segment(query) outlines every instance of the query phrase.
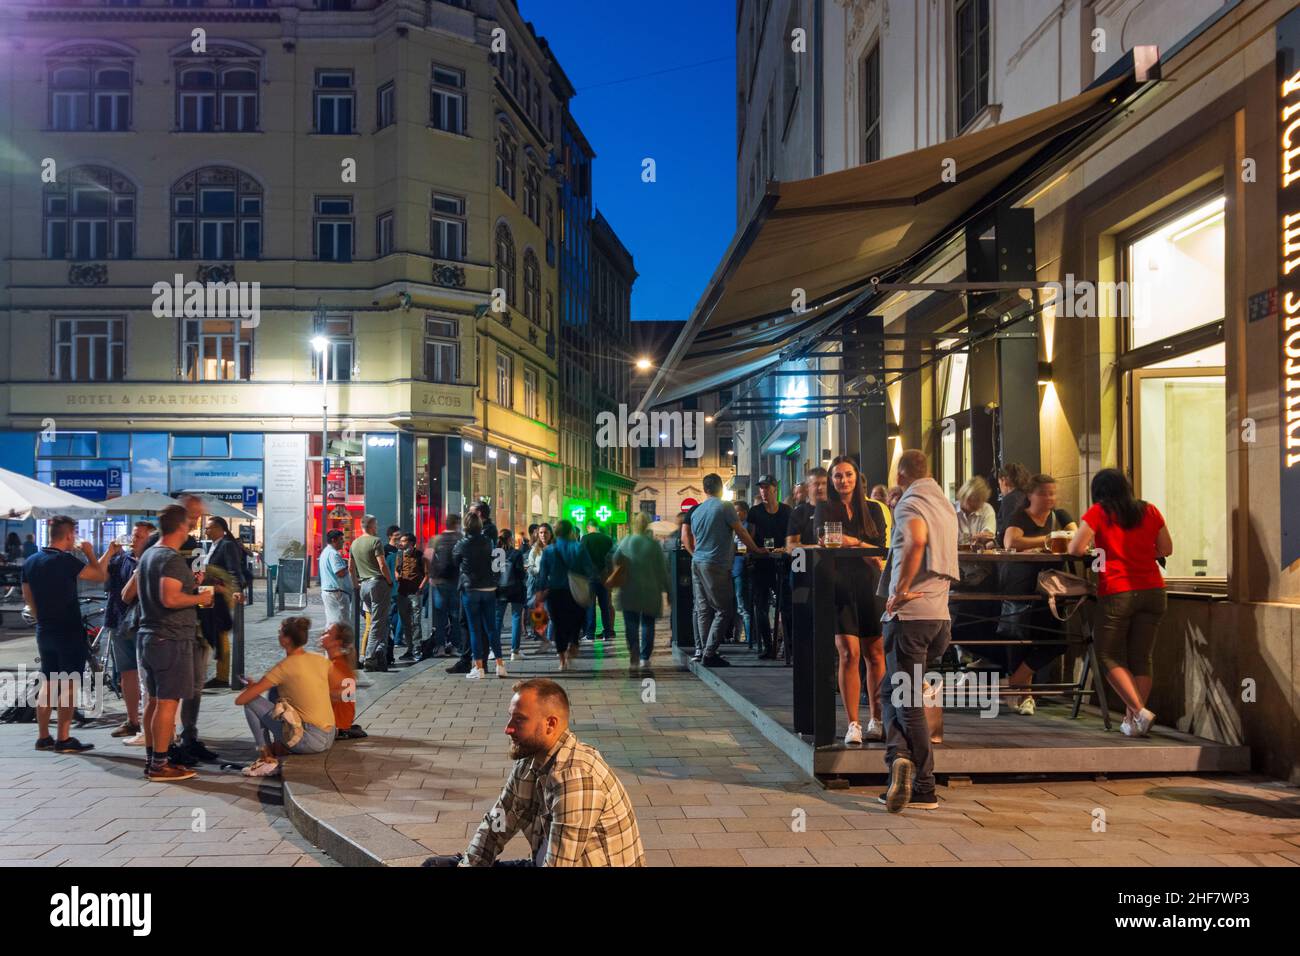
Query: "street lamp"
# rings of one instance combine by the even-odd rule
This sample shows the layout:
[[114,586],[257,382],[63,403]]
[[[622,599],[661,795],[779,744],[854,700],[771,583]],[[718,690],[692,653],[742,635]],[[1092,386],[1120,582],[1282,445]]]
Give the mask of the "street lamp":
[[322,393],[321,472],[321,537],[322,553],[327,544],[328,472],[328,396],[327,388],[330,339],[326,336],[318,335],[310,340],[313,347],[320,357]]
[[650,369],[652,364],[649,358],[643,357],[636,360],[636,368],[641,371],[645,371]]

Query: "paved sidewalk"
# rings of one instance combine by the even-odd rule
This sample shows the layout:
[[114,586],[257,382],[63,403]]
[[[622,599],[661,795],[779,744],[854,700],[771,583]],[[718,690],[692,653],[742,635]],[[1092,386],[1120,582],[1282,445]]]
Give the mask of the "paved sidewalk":
[[[427,854],[459,852],[498,794],[509,768],[503,725],[514,678],[540,675],[558,677],[572,698],[574,732],[602,752],[630,791],[650,865],[832,865],[1291,866],[1300,864],[1300,792],[1258,777],[1189,777],[981,784],[940,788],[941,810],[889,814],[875,801],[880,786],[828,792],[810,781],[706,686],[670,664],[666,622],[662,622],[652,682],[628,677],[621,639],[612,646],[584,644],[577,672],[557,676],[555,655],[534,656],[510,667],[511,679],[468,680],[435,666],[415,673],[373,704],[361,718],[372,737],[290,765],[286,789],[301,826],[332,854],[351,863],[417,865]],[[505,857],[527,856],[527,845],[517,835]]]
[[[109,735],[125,716],[121,701],[111,696],[104,716],[88,728],[73,728],[78,739],[96,744],[95,751],[77,756],[34,751],[36,724],[0,724],[0,866],[303,866],[336,864],[295,830],[284,811],[281,782],[245,779],[238,771],[221,771],[213,765],[200,765],[198,777],[176,784],[149,783],[142,775],[144,748],[130,747]],[[198,725],[204,741],[224,759],[247,763],[254,748],[242,710],[234,706],[233,691],[206,691]],[[248,675],[259,676],[283,654],[275,640],[281,618],[297,613],[312,618],[314,635],[323,624],[323,611],[318,603],[301,612],[289,612],[266,620],[261,606],[251,609],[246,620]],[[360,675],[359,706],[363,707],[411,674],[407,669],[380,675]]]

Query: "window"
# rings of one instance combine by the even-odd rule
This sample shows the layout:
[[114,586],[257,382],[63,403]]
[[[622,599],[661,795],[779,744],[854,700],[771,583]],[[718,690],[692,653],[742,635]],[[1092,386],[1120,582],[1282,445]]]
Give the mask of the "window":
[[395,85],[392,81],[379,87],[376,94],[376,128],[381,129],[391,125],[395,122]]
[[318,70],[316,74],[315,105],[315,132],[322,134],[350,134],[354,132],[355,93],[352,87],[353,75],[351,71]]
[[[352,315],[326,315],[322,321],[320,317],[313,318],[313,337],[320,336],[328,338],[326,373],[329,381],[342,382],[352,381],[355,362],[355,344]],[[319,380],[321,373],[321,353],[312,348],[313,376]]]
[[1161,510],[1177,545],[1164,570],[1168,578],[1227,578],[1227,515],[1222,506],[1207,505],[1226,500],[1228,461],[1223,440],[1207,440],[1206,423],[1224,421],[1226,415],[1225,354],[1222,329],[1226,298],[1224,197],[1218,196],[1183,206],[1139,233],[1127,245],[1128,303],[1121,287],[1103,308],[1129,314],[1125,351],[1119,363],[1128,373],[1127,391],[1130,397],[1129,449],[1136,494]]
[[541,178],[540,173],[536,165],[530,161],[525,171],[524,184],[524,213],[534,224],[540,224],[540,208],[539,197],[541,185]]
[[74,60],[52,59],[48,65],[48,122],[50,129],[64,131],[92,130],[99,131],[125,131],[130,129],[132,94],[132,60],[113,57],[93,57]]
[[990,9],[989,0],[959,0],[956,10],[957,82],[957,108],[958,130],[964,129],[989,103],[989,58]]
[[463,261],[467,256],[466,246],[467,227],[465,217],[465,198],[433,193],[431,201],[432,208],[430,223],[430,247],[434,258],[456,261]]
[[466,104],[464,72],[434,64],[432,68],[430,107],[430,125],[437,129],[461,135],[465,134]]
[[260,258],[262,247],[262,188],[256,180],[236,170],[223,167],[208,167],[190,173],[172,186],[172,236],[175,257],[181,259],[255,259]]
[[459,330],[455,320],[426,316],[424,351],[425,361],[425,377],[429,382],[455,384],[459,378]]
[[125,320],[121,318],[60,318],[53,321],[53,374],[56,379],[67,382],[96,382],[121,380],[124,374]]
[[524,413],[528,418],[536,420],[538,418],[539,404],[538,374],[536,370],[525,366],[524,373]]
[[43,193],[45,254],[47,258],[88,260],[133,258],[134,252],[136,191],[134,185],[120,175],[105,167],[81,166],[66,171],[57,182],[46,186]]
[[783,60],[782,107],[780,117],[783,140],[788,131],[794,106],[800,86],[800,66],[804,58],[803,54],[792,51],[792,35],[794,30],[800,27],[799,18],[801,5],[799,0],[792,0],[781,45]]
[[376,257],[382,257],[392,254],[394,247],[394,229],[395,221],[393,213],[389,212],[379,215],[376,219]]
[[553,199],[548,195],[545,201],[546,216],[545,221],[546,249],[546,256],[548,264],[553,266],[555,262],[555,237],[554,204]]
[[539,311],[540,301],[540,270],[538,260],[532,248],[526,250],[524,258],[524,313],[527,319],[534,323],[538,323],[540,319]]
[[354,252],[353,220],[352,215],[353,205],[351,197],[316,197],[314,226],[315,240],[315,252],[319,261],[351,262]]
[[724,467],[733,463],[734,450],[733,439],[731,436],[718,436],[718,465]]
[[496,232],[496,273],[497,287],[504,290],[507,305],[514,307],[516,302],[515,291],[515,277],[516,269],[515,248],[512,235],[507,225],[503,222],[498,225]]
[[219,65],[210,61],[179,61],[175,67],[177,96],[176,128],[185,132],[244,132],[257,130],[260,64],[254,61],[232,65]]
[[544,329],[549,332],[553,330],[554,326],[553,292],[547,289],[545,295]]
[[498,131],[496,158],[496,185],[506,192],[513,200],[516,196],[515,177],[516,149],[515,140],[509,132],[503,128]]
[[656,448],[652,445],[650,446],[643,446],[639,448],[638,457],[638,467],[645,469],[654,469],[656,466]]
[[513,381],[512,370],[513,362],[511,356],[499,350],[496,354],[496,396],[497,404],[507,408],[513,407]]
[[862,115],[862,164],[878,161],[881,157],[881,81],[880,48],[877,42],[863,59],[861,89]]
[[250,380],[251,366],[253,329],[242,326],[240,319],[182,319],[182,376],[188,381]]
[[546,422],[553,425],[557,422],[555,391],[555,381],[549,378],[547,380]]
[[223,433],[209,434],[190,433],[172,435],[170,458],[194,459],[230,458],[230,435]]

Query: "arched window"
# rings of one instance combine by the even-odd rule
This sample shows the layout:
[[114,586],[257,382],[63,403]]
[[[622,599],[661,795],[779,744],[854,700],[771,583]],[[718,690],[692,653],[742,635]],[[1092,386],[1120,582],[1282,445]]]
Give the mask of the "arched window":
[[496,184],[513,199],[516,197],[516,156],[517,148],[515,140],[510,131],[503,126],[498,129],[496,160]]
[[534,323],[538,323],[539,319],[540,293],[540,272],[538,258],[530,247],[525,253],[524,260],[524,313],[527,319]]
[[540,202],[541,176],[537,165],[530,159],[527,164],[524,180],[524,202],[523,207],[525,215],[536,224],[540,224]]
[[513,308],[516,302],[515,289],[516,262],[514,241],[508,226],[503,222],[498,225],[496,232],[496,269],[497,287],[504,290],[507,304]]
[[50,129],[62,131],[125,131],[130,129],[131,120],[133,60],[114,49],[94,46],[79,46],[65,49],[47,60],[48,86],[48,122]]
[[83,166],[66,170],[57,182],[45,186],[43,199],[45,256],[55,259],[67,258],[83,260],[133,258],[135,245],[136,190],[134,185],[124,177],[105,167]]
[[242,50],[210,47],[208,57],[180,57],[174,62],[176,81],[176,129],[186,132],[250,132],[258,129],[260,59]]
[[262,253],[263,188],[254,178],[234,169],[223,167],[206,167],[188,174],[173,185],[171,195],[173,248],[176,259],[258,259]]

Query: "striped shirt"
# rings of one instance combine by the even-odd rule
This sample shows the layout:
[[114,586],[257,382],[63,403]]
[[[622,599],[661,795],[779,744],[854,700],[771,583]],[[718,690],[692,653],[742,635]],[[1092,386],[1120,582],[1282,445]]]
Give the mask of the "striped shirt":
[[531,847],[533,860],[539,866],[643,867],[644,853],[632,805],[620,781],[595,749],[578,741],[572,732],[567,730],[546,755],[518,760],[496,804],[485,815],[473,837],[462,866],[490,866],[515,833],[522,832]]

